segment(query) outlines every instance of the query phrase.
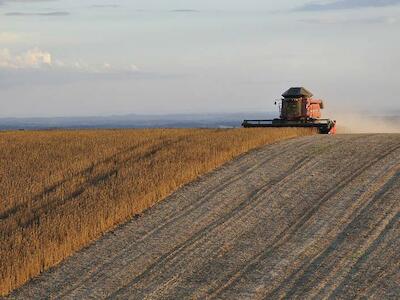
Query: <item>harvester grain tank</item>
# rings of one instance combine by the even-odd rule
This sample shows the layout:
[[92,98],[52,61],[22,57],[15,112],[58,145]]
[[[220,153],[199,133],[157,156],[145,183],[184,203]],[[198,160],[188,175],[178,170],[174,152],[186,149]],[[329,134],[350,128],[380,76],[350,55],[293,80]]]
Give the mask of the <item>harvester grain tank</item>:
[[313,94],[303,87],[293,87],[282,94],[282,99],[275,103],[279,104],[280,112],[280,117],[272,120],[244,120],[242,126],[246,128],[257,127],[274,127],[278,128],[289,127],[300,127],[317,128],[321,134],[336,134],[336,121],[329,119],[322,119],[321,111],[324,107],[323,101],[319,99],[313,99]]

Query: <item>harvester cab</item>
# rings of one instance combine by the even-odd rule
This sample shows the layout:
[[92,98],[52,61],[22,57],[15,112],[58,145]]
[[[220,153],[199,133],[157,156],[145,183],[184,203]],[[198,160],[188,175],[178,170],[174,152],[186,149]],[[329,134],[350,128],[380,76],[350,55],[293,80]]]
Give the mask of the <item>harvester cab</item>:
[[280,118],[269,120],[244,120],[242,126],[246,128],[257,127],[302,127],[317,128],[320,134],[336,134],[336,121],[321,118],[321,111],[324,107],[323,101],[319,99],[313,99],[313,94],[303,87],[293,87],[282,94],[282,99],[275,102],[275,104],[279,105],[280,114]]

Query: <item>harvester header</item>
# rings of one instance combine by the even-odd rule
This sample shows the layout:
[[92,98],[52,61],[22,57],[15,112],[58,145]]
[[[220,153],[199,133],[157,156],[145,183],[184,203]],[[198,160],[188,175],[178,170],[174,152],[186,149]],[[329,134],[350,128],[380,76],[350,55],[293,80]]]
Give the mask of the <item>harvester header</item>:
[[321,111],[324,107],[324,102],[319,99],[313,99],[313,94],[303,87],[293,87],[282,94],[283,98],[275,104],[279,103],[280,113],[280,117],[272,120],[244,120],[242,126],[246,128],[257,127],[302,127],[317,128],[321,134],[332,134],[336,133],[336,121],[321,118]]

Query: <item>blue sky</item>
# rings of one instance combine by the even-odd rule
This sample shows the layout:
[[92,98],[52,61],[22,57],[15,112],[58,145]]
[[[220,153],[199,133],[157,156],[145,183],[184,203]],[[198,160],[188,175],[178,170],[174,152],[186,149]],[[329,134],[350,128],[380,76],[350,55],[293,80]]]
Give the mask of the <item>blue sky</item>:
[[273,102],[290,85],[304,85],[316,95],[327,100],[329,114],[349,108],[355,111],[375,110],[381,112],[400,110],[400,100],[396,99],[399,79],[400,61],[400,0],[274,1],[250,0],[246,1],[210,0],[203,1],[119,0],[56,0],[52,1],[26,0],[0,0],[0,117],[102,115],[136,113],[146,114],[263,111],[274,110]]

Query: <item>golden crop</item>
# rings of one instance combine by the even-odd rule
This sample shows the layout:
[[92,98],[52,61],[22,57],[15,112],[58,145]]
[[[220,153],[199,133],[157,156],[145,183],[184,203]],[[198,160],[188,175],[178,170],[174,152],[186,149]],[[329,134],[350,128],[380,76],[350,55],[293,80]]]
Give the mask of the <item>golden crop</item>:
[[302,129],[149,129],[147,130],[92,130],[70,131],[6,132],[0,132],[0,295],[5,295],[31,278],[59,262],[117,225],[142,212],[170,194],[176,189],[237,156],[254,148],[283,139],[312,134],[312,130]]

